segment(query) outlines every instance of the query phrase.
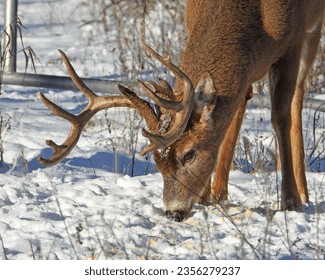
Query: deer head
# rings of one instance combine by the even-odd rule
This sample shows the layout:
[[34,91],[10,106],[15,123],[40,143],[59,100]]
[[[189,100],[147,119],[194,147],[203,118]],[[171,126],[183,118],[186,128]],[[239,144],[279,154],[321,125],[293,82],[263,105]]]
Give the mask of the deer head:
[[157,83],[138,81],[139,85],[155,104],[156,110],[151,107],[150,103],[140,98],[131,90],[121,85],[117,85],[123,96],[111,96],[101,97],[97,95],[82,82],[63,51],[59,50],[68,73],[75,84],[85,95],[89,100],[88,104],[79,115],[73,115],[50,101],[41,93],[41,98],[43,102],[54,114],[67,120],[71,123],[71,130],[63,144],[58,145],[51,140],[45,142],[51,147],[54,153],[50,159],[38,158],[39,162],[46,166],[55,165],[66,157],[77,143],[84,127],[89,120],[100,110],[122,106],[136,109],[145,120],[148,128],[143,130],[143,134],[151,143],[141,152],[143,156],[153,151],[155,161],[164,178],[164,186],[163,197],[166,215],[180,222],[196,202],[200,201],[202,197],[209,189],[211,173],[213,169],[215,157],[211,154],[211,150],[207,147],[214,144],[204,140],[206,135],[213,132],[211,115],[216,104],[216,94],[212,79],[208,73],[204,73],[195,88],[187,75],[171,62],[171,56],[164,58],[147,46],[143,46],[147,51],[164,65],[168,69],[175,74],[178,81],[177,91],[173,91],[169,84],[165,80]]
[[[191,209],[193,205],[198,202],[209,203],[208,199],[210,192],[210,178],[215,166],[215,161],[217,156],[216,149],[212,149],[216,144],[212,140],[215,133],[214,128],[213,113],[217,102],[216,93],[212,78],[208,73],[204,73],[195,87],[195,95],[194,106],[184,131],[178,135],[177,139],[169,145],[154,151],[154,156],[157,167],[163,176],[164,182],[163,197],[166,216],[180,222]],[[162,115],[163,119],[169,119],[173,120],[173,112],[167,112]]]

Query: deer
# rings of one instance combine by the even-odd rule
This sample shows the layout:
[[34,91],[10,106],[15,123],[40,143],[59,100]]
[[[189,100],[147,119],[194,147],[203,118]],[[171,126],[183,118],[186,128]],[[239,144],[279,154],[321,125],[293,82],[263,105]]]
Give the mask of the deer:
[[268,77],[271,103],[271,120],[277,139],[281,164],[282,181],[281,186],[281,210],[301,211],[303,205],[309,203],[309,199],[305,169],[305,158],[302,129],[302,110],[306,79],[317,52],[320,37],[325,4],[325,0],[235,0],[231,1],[215,0],[186,0],[185,25],[188,36],[186,45],[183,50],[179,67],[173,63],[171,56],[163,57],[147,45],[143,45],[144,49],[175,75],[175,88],[163,80],[156,82],[146,82],[138,81],[139,86],[150,99],[142,98],[132,90],[119,84],[117,86],[122,95],[108,96],[99,96],[86,86],[76,72],[64,52],[60,50],[63,61],[72,80],[79,89],[89,99],[88,104],[79,115],[73,115],[52,102],[41,93],[42,102],[56,115],[63,118],[71,123],[70,133],[62,145],[58,145],[51,140],[45,142],[53,149],[53,155],[48,159],[40,157],[39,161],[46,166],[52,166],[65,158],[77,143],[83,129],[88,121],[100,110],[116,107],[129,107],[138,111],[146,123],[147,129],[143,129],[142,134],[149,140],[149,144],[141,151],[142,156],[152,152],[157,167],[163,178],[163,194],[164,212],[167,217],[179,223],[186,218],[196,203],[221,203],[227,200],[229,172],[236,144],[245,112],[247,102],[252,96],[252,84],[264,77]]

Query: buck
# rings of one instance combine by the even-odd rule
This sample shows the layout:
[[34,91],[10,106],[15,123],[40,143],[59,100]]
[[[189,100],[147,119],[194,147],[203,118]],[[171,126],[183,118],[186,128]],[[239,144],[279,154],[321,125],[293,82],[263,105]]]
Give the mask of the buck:
[[[39,158],[40,162],[48,166],[54,165],[67,156],[76,144],[85,125],[98,111],[113,107],[125,106],[136,109],[145,120],[148,130],[143,129],[143,134],[151,143],[142,151],[142,155],[152,152],[158,169],[162,173],[164,185],[163,196],[165,214],[176,221],[182,221],[191,210],[195,203],[220,202],[227,199],[228,191],[228,175],[247,101],[252,95],[252,83],[268,74],[269,79],[272,114],[271,118],[278,142],[282,174],[281,197],[281,210],[300,210],[303,204],[309,203],[307,184],[304,167],[305,163],[301,116],[306,77],[316,54],[320,37],[325,0],[234,0],[230,1],[214,0],[187,0],[186,23],[188,35],[187,45],[183,52],[179,68],[174,65],[170,56],[162,57],[147,46],[142,46],[176,76],[175,91],[165,80],[157,83],[139,81],[139,85],[160,110],[154,110],[150,104],[128,88],[118,85],[122,95],[101,97],[92,92],[77,75],[65,54],[60,51],[68,72],[73,81],[89,100],[88,104],[79,115],[75,116],[59,107],[41,95],[42,100],[54,114],[71,122],[70,134],[61,146],[48,139],[47,144],[55,151],[50,159]],[[211,184],[211,175],[215,171],[214,179]]]

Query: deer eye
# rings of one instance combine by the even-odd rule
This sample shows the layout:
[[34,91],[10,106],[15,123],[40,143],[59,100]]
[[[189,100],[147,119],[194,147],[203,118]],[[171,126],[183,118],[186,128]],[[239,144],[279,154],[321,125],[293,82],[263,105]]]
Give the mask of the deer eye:
[[195,158],[195,154],[196,156],[195,150],[191,150],[185,154],[183,158],[183,163],[187,163],[192,162]]

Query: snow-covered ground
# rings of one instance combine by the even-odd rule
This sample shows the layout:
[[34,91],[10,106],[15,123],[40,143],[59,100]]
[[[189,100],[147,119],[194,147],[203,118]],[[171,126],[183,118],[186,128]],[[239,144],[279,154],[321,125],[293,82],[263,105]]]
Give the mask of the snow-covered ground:
[[[39,155],[48,157],[51,153],[44,140],[51,139],[58,143],[63,141],[69,130],[69,124],[51,115],[48,109],[41,103],[38,93],[40,89],[2,85],[0,99],[0,110],[3,121],[0,143],[4,150],[4,161],[0,169],[0,259],[225,259],[325,259],[325,214],[324,113],[304,110],[304,130],[307,153],[313,163],[307,174],[311,202],[301,213],[276,211],[278,198],[277,189],[280,179],[273,166],[274,134],[271,128],[270,111],[262,105],[248,107],[236,155],[236,169],[230,173],[229,192],[229,205],[224,207],[196,205],[186,220],[180,224],[166,219],[163,214],[162,192],[163,182],[152,161],[142,158],[138,153],[146,142],[138,131],[142,124],[137,115],[126,109],[113,109],[106,113],[99,113],[85,130],[77,146],[63,162],[51,168],[44,168],[36,161]],[[123,68],[118,54],[113,51],[118,46],[114,37],[99,45],[92,44],[90,37],[99,32],[92,24],[81,25],[92,19],[87,5],[93,1],[46,1],[22,0],[19,7],[19,14],[23,23],[29,29],[23,32],[25,46],[31,46],[39,58],[42,66],[37,65],[37,74],[47,74],[66,75],[57,51],[58,47],[65,50],[81,76],[104,76],[113,75]],[[49,98],[75,114],[87,103],[80,93],[55,89],[42,89]],[[24,72],[25,60],[21,52],[18,70]],[[159,32],[159,21],[150,27],[153,32]],[[314,153],[311,152],[317,139],[321,139]],[[159,10],[150,14],[159,15],[163,11]],[[156,20],[164,17],[151,16]],[[135,161],[131,159],[135,150]],[[0,7],[3,11],[3,0]]]

